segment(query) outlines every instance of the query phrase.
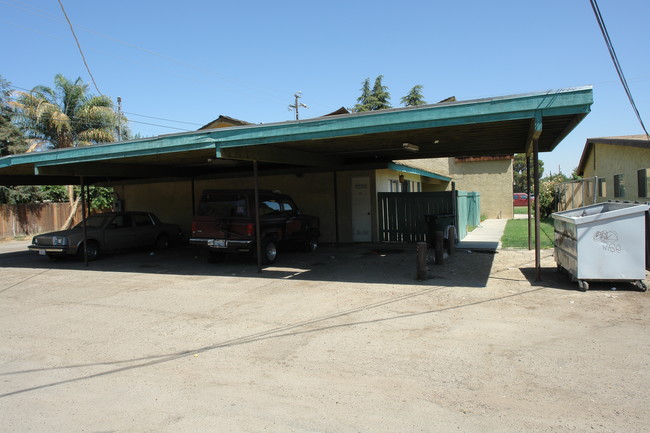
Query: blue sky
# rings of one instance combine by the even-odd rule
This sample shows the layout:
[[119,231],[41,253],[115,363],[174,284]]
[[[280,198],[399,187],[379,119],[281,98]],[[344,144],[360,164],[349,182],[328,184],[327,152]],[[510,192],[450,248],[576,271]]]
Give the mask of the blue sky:
[[[120,95],[133,132],[148,136],[192,130],[222,114],[256,123],[291,120],[294,114],[287,109],[296,91],[301,91],[309,109],[301,111],[301,118],[321,116],[342,106],[353,107],[364,79],[383,75],[395,107],[413,85],[423,85],[425,99],[431,103],[453,96],[463,100],[589,85],[595,86],[593,111],[553,152],[540,154],[547,171],[569,173],[577,166],[586,138],[638,134],[643,132],[622,89],[588,0],[548,0],[537,2],[510,0],[405,1],[399,2],[334,0],[327,2],[289,1],[252,1],[230,2],[200,1],[100,1],[63,0],[100,91],[114,99]],[[0,74],[15,86],[28,89],[40,84],[52,86],[55,73],[91,82],[57,0],[0,0],[0,24],[5,35]],[[646,0],[600,0],[599,6],[646,127],[650,127],[650,61],[648,55],[650,3]],[[144,117],[148,116],[188,123],[177,123]]]

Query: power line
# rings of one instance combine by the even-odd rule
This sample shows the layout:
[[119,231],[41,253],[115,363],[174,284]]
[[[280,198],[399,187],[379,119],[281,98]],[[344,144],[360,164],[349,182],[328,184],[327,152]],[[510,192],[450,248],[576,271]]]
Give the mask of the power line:
[[171,122],[185,124],[199,126],[203,126],[202,124],[198,123],[182,121],[180,121],[169,119],[151,116],[138,114],[124,111],[123,113],[140,117],[148,118],[157,120],[161,120]]
[[127,119],[128,122],[131,123],[145,124],[146,125],[161,127],[169,129],[179,130],[180,131],[187,132],[191,131],[191,130],[162,125],[153,123],[144,122]]
[[92,74],[86,60],[82,49],[71,22],[66,12],[61,0],[58,0],[58,2],[69,26],[76,43],[84,64],[90,76],[94,86],[98,93],[103,96],[102,92],[100,91]]
[[620,80],[626,93],[637,118],[647,137],[650,139],[650,135],[647,130],[642,119],[637,107],[617,56],[615,50],[596,0],[590,0],[591,5],[595,15],[602,34]]
[[[166,121],[170,122],[199,126],[203,124],[190,122],[180,121],[169,119],[129,112],[122,112],[122,113],[140,117]],[[176,127],[145,122],[137,121],[131,119],[127,119],[127,122],[131,123],[135,123],[148,125],[188,132],[192,130],[188,129],[176,128]],[[28,89],[10,84],[9,83],[8,87],[19,90],[31,93],[32,89]],[[78,119],[74,117],[69,119],[73,123],[80,123],[82,122],[89,123],[85,120]]]
[[[169,62],[183,66],[208,75],[213,75],[225,81],[254,92],[254,95],[258,95],[263,94],[276,100],[280,99],[279,95],[263,90],[251,86],[209,69],[196,66],[193,64],[175,58],[137,45],[114,37],[100,32],[94,29],[80,25],[76,27],[99,36],[103,38],[143,52],[149,55],[160,58]],[[61,21],[60,19],[45,11],[29,5],[20,4],[24,2],[14,1],[9,2],[0,0],[0,3],[4,3],[14,7],[21,8],[28,13],[36,15],[55,21]]]

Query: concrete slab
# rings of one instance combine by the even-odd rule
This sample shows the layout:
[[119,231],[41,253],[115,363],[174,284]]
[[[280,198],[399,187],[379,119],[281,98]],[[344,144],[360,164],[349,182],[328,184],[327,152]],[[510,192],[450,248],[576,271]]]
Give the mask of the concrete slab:
[[460,249],[474,249],[495,251],[501,247],[501,241],[508,219],[488,219],[480,223],[480,225],[467,235],[456,247]]

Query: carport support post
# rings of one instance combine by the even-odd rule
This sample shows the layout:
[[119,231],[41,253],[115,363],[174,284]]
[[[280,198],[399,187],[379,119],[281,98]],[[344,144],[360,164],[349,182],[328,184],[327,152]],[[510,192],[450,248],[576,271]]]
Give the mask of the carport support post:
[[527,201],[528,221],[527,225],[528,229],[528,249],[530,250],[532,249],[531,236],[532,231],[531,230],[531,207],[530,192],[531,194],[530,187],[530,155],[526,155],[526,187]]
[[258,169],[258,164],[257,160],[253,160],[254,182],[254,209],[256,225],[256,247],[257,257],[258,273],[262,273],[261,238],[260,218],[259,211],[259,192]]
[[538,161],[539,139],[537,136],[534,140],[533,166],[534,172],[534,188],[535,198],[534,202],[535,208],[535,257],[536,277],[536,281],[541,281],[541,272],[540,249],[541,244],[540,241],[540,216],[539,183],[539,165]]
[[87,242],[87,236],[86,213],[86,202],[84,188],[85,190],[85,180],[83,176],[80,176],[80,189],[81,189],[80,193],[81,197],[82,213],[83,238],[83,253],[85,266],[87,267],[88,265],[87,248],[86,250]]
[[334,208],[335,230],[335,239],[336,247],[339,248],[339,225],[338,202],[338,184],[337,173],[335,170],[333,173],[333,178],[334,200]]

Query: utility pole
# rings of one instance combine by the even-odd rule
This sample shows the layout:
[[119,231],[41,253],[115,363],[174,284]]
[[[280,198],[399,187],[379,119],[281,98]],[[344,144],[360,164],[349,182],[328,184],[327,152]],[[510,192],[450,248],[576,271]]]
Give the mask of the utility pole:
[[297,120],[299,120],[299,107],[308,108],[308,106],[304,104],[299,102],[299,100],[302,96],[302,93],[303,92],[299,91],[294,94],[295,101],[295,105],[289,105],[289,111],[295,110],[296,121]]
[[118,110],[117,111],[117,142],[122,141],[121,121],[122,113],[122,109],[121,105],[122,101],[121,97],[118,96],[117,99]]

